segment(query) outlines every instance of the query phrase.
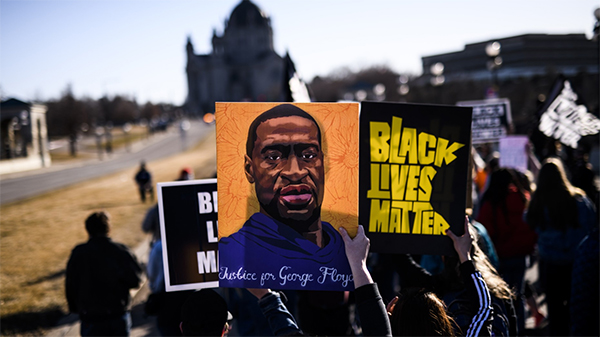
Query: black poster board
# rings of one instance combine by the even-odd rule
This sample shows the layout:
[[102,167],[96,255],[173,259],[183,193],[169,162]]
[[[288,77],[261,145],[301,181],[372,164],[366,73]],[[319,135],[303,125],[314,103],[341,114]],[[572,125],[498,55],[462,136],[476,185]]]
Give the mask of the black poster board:
[[383,253],[399,253],[453,255],[454,251],[451,240],[445,235],[445,229],[449,228],[459,235],[463,234],[470,144],[472,108],[466,107],[374,102],[362,102],[360,115],[359,220],[371,242],[371,251]]
[[205,179],[162,183],[158,183],[158,195],[164,270],[166,291],[172,291],[218,287],[218,250],[217,207],[217,179]]

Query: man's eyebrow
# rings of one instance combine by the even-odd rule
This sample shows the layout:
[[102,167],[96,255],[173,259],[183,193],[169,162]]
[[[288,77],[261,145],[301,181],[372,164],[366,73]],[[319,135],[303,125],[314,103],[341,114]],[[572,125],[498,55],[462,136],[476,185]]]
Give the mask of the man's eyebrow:
[[261,149],[260,153],[263,154],[268,151],[272,150],[276,150],[282,152],[282,153],[287,151],[286,150],[290,151],[289,150],[291,146],[290,145],[280,144],[276,144],[272,145],[268,145]]

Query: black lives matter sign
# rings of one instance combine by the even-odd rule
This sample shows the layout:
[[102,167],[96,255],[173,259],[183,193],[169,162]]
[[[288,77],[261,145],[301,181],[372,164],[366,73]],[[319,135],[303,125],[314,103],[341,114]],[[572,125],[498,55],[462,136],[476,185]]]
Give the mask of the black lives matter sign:
[[505,98],[491,99],[475,101],[464,101],[456,103],[459,106],[473,107],[472,120],[472,144],[480,144],[490,142],[497,142],[508,134],[512,120],[510,105],[510,101]]
[[467,175],[470,152],[471,108],[462,107],[370,102],[362,102],[360,117],[360,139],[359,220],[371,242],[371,251],[389,253],[438,254],[454,254],[452,243],[445,233],[448,228],[459,235],[464,232],[464,222],[467,187]]
[[172,291],[218,287],[218,260],[217,197],[217,179],[205,179],[162,183],[158,183],[158,196],[166,290]]

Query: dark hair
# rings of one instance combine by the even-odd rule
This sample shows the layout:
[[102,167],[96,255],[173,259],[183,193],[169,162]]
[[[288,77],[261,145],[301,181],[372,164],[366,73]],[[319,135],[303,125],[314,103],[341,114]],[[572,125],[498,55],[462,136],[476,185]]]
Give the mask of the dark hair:
[[109,219],[109,215],[103,211],[98,212],[94,212],[86,219],[85,223],[85,227],[90,237],[107,236],[110,228]]
[[398,301],[395,305],[390,320],[393,336],[454,336],[453,320],[446,312],[445,304],[433,293],[422,289],[413,288],[403,289],[400,295]]
[[585,192],[580,189],[573,186],[567,178],[562,164],[560,160],[555,158],[547,158],[539,171],[536,190],[531,199],[529,206],[526,220],[531,227],[545,229],[547,224],[552,228],[562,230],[566,230],[567,226],[578,227],[579,223],[576,197],[585,196]]
[[257,137],[256,131],[259,125],[267,120],[284,117],[297,116],[308,119],[314,123],[317,127],[319,144],[321,144],[321,133],[319,125],[313,117],[305,111],[291,104],[280,104],[264,112],[253,121],[249,128],[246,146],[246,154],[252,159],[252,154]]
[[183,336],[221,336],[228,317],[228,311],[226,302],[218,293],[211,289],[202,289],[191,294],[184,303],[181,310],[181,324]]

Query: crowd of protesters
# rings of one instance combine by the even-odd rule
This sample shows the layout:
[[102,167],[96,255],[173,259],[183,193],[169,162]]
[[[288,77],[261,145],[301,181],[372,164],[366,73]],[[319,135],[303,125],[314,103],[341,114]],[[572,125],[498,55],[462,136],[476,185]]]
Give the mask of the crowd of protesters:
[[[344,228],[340,229],[354,279],[355,292],[309,291],[278,291],[267,289],[221,289],[165,293],[157,206],[150,207],[142,225],[144,232],[152,234],[152,248],[146,270],[152,294],[146,304],[146,313],[157,317],[157,329],[163,336],[182,335],[350,335],[383,336],[443,335],[452,336],[503,335],[508,336],[529,335],[531,327],[544,330],[535,334],[558,336],[598,335],[598,274],[598,188],[585,153],[578,152],[577,162],[565,164],[559,156],[551,155],[539,162],[532,154],[530,170],[525,172],[502,166],[499,154],[473,150],[473,204],[466,209],[465,234],[459,237],[449,230],[445,233],[452,239],[457,257],[444,257],[369,253],[369,241],[361,225],[355,238],[350,238]],[[127,335],[130,325],[128,290],[139,285],[140,266],[127,248],[108,240],[109,224],[107,215],[101,212],[92,214],[85,224],[91,239],[74,250],[67,269],[67,295],[70,310],[79,314],[82,321],[81,334]],[[194,178],[191,169],[182,169],[179,181]],[[534,283],[527,282],[525,275],[528,271],[539,272]],[[99,265],[101,269],[89,268],[90,264]],[[543,300],[546,310],[537,306]],[[534,322],[526,327],[527,318]],[[118,327],[111,331],[109,323]]]

